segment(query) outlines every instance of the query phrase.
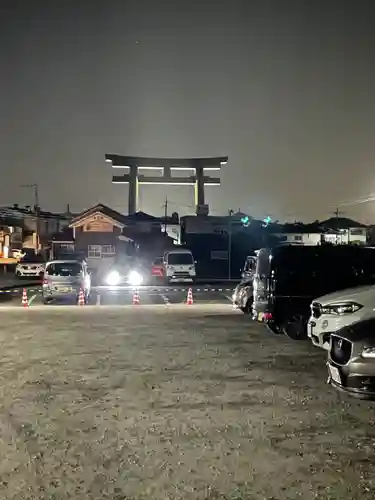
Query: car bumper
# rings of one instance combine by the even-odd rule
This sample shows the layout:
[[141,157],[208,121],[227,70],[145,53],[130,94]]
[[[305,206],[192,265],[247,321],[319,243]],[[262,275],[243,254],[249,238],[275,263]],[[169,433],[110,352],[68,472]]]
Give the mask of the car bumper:
[[194,281],[195,277],[195,274],[194,276],[190,275],[191,276],[173,276],[175,275],[169,276],[167,274],[166,278],[170,281],[173,282],[190,282]]
[[322,331],[320,332],[311,332],[309,327],[308,325],[308,330],[307,334],[314,346],[321,348],[328,351],[330,348],[330,337],[333,332]]
[[354,397],[361,399],[368,399],[375,400],[375,359],[366,359],[360,358],[364,361],[357,361],[344,366],[344,367],[336,365],[330,361],[327,363],[328,373],[328,380],[327,382],[335,388]]
[[[67,291],[55,290],[47,290],[43,289],[42,294],[44,299],[45,298],[67,298],[78,297],[80,290],[79,288],[75,288],[72,290]],[[87,290],[83,292],[87,295]]]
[[307,334],[314,345],[323,349],[329,350],[330,342],[330,335],[336,332],[342,328],[350,325],[364,318],[364,310],[360,310],[360,315],[355,313],[348,315],[337,316],[323,315],[318,318],[310,316],[307,326]]
[[19,275],[19,276],[24,277],[40,277],[42,274],[43,276],[43,271],[36,271],[38,272],[32,271],[17,271]]

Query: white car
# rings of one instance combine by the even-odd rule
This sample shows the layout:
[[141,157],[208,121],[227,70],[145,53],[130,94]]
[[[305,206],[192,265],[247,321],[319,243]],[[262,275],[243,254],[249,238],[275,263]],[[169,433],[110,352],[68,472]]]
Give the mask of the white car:
[[163,260],[164,262],[165,276],[166,282],[194,282],[196,278],[196,272],[195,261],[192,252],[188,250],[182,249],[180,250],[174,250],[165,252]]
[[365,286],[342,290],[318,298],[313,301],[311,305],[311,315],[307,325],[307,333],[313,344],[328,351],[330,347],[330,335],[343,327],[348,326],[358,321],[371,318],[375,318],[375,285],[370,286]]
[[34,262],[32,259],[28,261],[26,260],[24,261],[22,260],[17,264],[15,274],[19,277],[38,277],[43,275],[45,267],[45,262]]

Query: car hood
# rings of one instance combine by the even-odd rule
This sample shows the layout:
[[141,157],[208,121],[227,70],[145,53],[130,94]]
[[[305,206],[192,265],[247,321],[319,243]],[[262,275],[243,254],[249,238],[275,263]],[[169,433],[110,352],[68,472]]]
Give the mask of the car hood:
[[346,289],[325,295],[314,299],[314,302],[318,302],[323,305],[343,301],[357,300],[360,298],[371,296],[375,296],[375,285],[366,285],[368,286],[363,286]]

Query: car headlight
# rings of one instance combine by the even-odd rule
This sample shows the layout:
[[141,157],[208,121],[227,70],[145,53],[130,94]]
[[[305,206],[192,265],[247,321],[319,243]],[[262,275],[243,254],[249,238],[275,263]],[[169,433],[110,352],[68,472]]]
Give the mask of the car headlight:
[[143,281],[143,277],[142,276],[139,272],[135,271],[131,271],[129,274],[128,279],[129,284],[133,286],[139,286],[141,285]]
[[111,271],[106,277],[106,283],[111,286],[115,286],[118,285],[121,279],[120,273],[119,272],[114,270],[115,271]]
[[362,305],[354,302],[344,302],[346,303],[333,304],[329,304],[322,307],[321,310],[322,314],[334,315],[338,315],[351,314],[358,311],[359,310],[363,307]]
[[362,352],[362,356],[366,358],[375,358],[375,347],[365,347]]

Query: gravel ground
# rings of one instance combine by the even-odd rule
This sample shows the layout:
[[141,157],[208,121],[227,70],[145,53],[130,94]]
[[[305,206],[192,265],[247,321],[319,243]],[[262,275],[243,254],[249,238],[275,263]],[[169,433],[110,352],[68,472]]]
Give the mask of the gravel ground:
[[374,405],[343,398],[327,385],[324,353],[304,342],[294,343],[286,338],[273,336],[229,306],[197,306],[83,307],[55,307],[2,311],[1,349],[0,446],[0,498],[23,500],[108,499],[117,500],[284,499],[365,500],[374,498],[372,466],[375,453]]

